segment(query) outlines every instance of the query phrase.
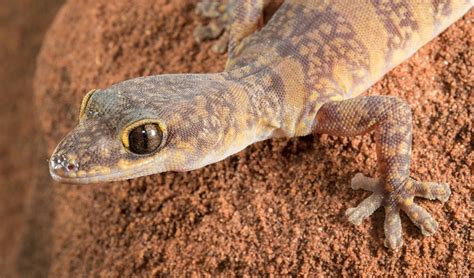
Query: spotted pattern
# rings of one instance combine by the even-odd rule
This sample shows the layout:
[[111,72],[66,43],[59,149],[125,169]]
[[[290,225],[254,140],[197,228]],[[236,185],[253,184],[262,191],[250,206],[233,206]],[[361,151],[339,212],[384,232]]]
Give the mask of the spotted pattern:
[[[404,102],[392,97],[369,97],[355,98],[393,67],[405,59],[470,9],[473,4],[468,0],[436,0],[430,1],[386,0],[345,0],[331,1],[287,0],[261,30],[257,31],[265,0],[235,1],[230,34],[229,59],[224,72],[213,74],[181,74],[141,77],[118,83],[108,88],[95,90],[86,97],[81,108],[79,125],[58,144],[50,161],[50,173],[58,182],[87,183],[127,179],[167,171],[185,171],[199,168],[221,160],[255,142],[279,136],[291,137],[305,135],[313,132],[350,136],[375,130],[377,137],[378,179],[356,175],[352,184],[353,188],[361,188],[375,192],[357,207],[348,210],[349,221],[359,223],[381,205],[385,207],[386,244],[393,249],[402,245],[399,211],[404,211],[426,236],[436,231],[436,223],[427,212],[412,202],[415,196],[446,201],[449,196],[449,185],[419,182],[410,178],[409,173],[412,128],[410,108]],[[131,125],[138,122],[154,122],[162,131],[162,143],[154,153],[140,155],[130,152],[122,142]]]
[[357,207],[349,209],[346,213],[353,224],[360,224],[364,218],[369,217],[379,206],[384,206],[386,215],[385,224],[386,246],[396,249],[402,246],[402,233],[399,213],[400,209],[404,211],[416,225],[420,227],[424,235],[432,235],[436,230],[437,224],[430,214],[413,202],[415,196],[446,201],[450,194],[449,185],[440,183],[422,183],[414,180],[410,177],[409,172],[412,136],[412,119],[410,107],[406,103],[395,97],[383,96],[369,96],[337,102],[331,102],[324,104],[318,113],[315,133],[325,133],[333,135],[352,136],[362,134],[372,130],[376,131],[376,137],[378,164],[378,172],[380,176],[376,180],[358,175],[353,181],[353,189],[363,188],[374,193]]

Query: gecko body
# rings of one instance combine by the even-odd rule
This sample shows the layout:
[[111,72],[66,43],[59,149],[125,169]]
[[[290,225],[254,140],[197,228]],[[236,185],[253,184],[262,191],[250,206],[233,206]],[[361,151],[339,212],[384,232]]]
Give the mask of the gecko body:
[[128,179],[168,171],[187,171],[200,168],[223,159],[258,141],[279,137],[292,137],[318,133],[347,136],[359,135],[374,130],[376,134],[378,162],[378,178],[356,175],[351,186],[374,192],[357,207],[348,209],[347,214],[351,222],[358,224],[379,207],[384,207],[386,215],[385,223],[386,245],[394,249],[402,245],[399,211],[403,210],[425,235],[432,235],[437,227],[436,221],[423,209],[413,202],[414,196],[446,201],[450,194],[449,185],[440,183],[418,182],[409,176],[412,128],[410,107],[399,98],[383,96],[359,96],[391,69],[409,57],[417,50],[472,8],[472,1],[461,0],[447,1],[343,1],[286,0],[265,26],[257,31],[265,3],[261,0],[233,1],[233,16],[230,27],[229,56],[225,71],[211,74],[176,74],[141,77],[121,82],[104,89],[94,90],[85,96],[81,108],[79,125],[60,142],[50,160],[50,173],[59,182],[90,183]]

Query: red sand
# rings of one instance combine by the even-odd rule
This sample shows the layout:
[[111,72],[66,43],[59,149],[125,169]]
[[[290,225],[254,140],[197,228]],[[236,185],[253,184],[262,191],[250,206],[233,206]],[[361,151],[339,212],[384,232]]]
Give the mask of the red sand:
[[[450,182],[453,193],[447,204],[424,200],[417,201],[438,220],[439,229],[434,237],[425,238],[406,216],[402,216],[405,245],[397,253],[383,247],[383,214],[381,210],[359,227],[350,225],[344,215],[344,210],[359,203],[369,193],[350,189],[350,178],[358,171],[370,176],[375,175],[376,161],[373,134],[351,139],[326,136],[311,136],[286,140],[271,140],[259,143],[219,163],[188,173],[166,173],[122,182],[83,186],[64,185],[51,182],[47,207],[55,213],[50,228],[42,233],[49,233],[50,275],[55,276],[105,275],[110,276],[194,272],[209,273],[298,274],[319,273],[323,275],[442,275],[469,276],[472,257],[472,163],[474,158],[472,145],[473,27],[474,11],[469,14],[370,89],[369,94],[396,95],[409,101],[414,113],[414,142],[412,174],[416,179]],[[128,1],[69,1],[60,11],[47,35],[39,58],[35,81],[35,100],[49,155],[57,143],[77,122],[77,113],[81,99],[90,88],[105,87],[115,82],[141,75],[184,72],[215,72],[223,69],[227,57],[210,52],[212,41],[199,45],[194,42],[192,31],[202,19],[194,14],[194,1],[142,0],[138,5]]]

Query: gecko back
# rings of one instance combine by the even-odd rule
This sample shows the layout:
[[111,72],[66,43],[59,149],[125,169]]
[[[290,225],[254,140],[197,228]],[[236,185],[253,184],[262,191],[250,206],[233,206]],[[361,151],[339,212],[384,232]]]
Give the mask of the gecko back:
[[250,64],[262,53],[272,53],[274,60],[289,58],[298,62],[303,68],[305,93],[315,95],[310,98],[323,103],[335,93],[344,99],[359,95],[394,67],[404,61],[429,41],[468,11],[473,5],[472,0],[433,0],[414,1],[408,0],[388,1],[370,0],[354,1],[350,0],[328,1],[289,0],[284,2],[262,30],[244,39],[230,54],[230,61],[228,69],[232,70]]
[[410,106],[398,98],[385,96],[354,97],[360,94],[392,68],[407,58],[472,7],[472,2],[464,0],[448,1],[313,1],[287,0],[262,30],[253,34],[259,14],[263,11],[264,0],[238,1],[229,44],[229,60],[224,72],[213,74],[179,74],[148,76],[121,82],[105,89],[93,91],[84,98],[77,127],[60,142],[50,160],[50,174],[58,181],[74,183],[92,183],[128,179],[168,171],[186,171],[196,169],[221,160],[255,142],[278,136],[300,136],[312,133],[324,133],[343,136],[355,136],[375,130],[378,162],[378,175],[375,179],[356,174],[351,186],[372,191],[372,195],[355,208],[346,211],[350,221],[358,224],[383,205],[386,213],[385,227],[386,245],[395,249],[402,245],[402,232],[399,212],[403,210],[425,235],[431,235],[437,230],[437,223],[425,210],[413,202],[414,196],[446,201],[451,193],[448,184],[420,182],[410,178],[410,158],[412,138],[412,122]]

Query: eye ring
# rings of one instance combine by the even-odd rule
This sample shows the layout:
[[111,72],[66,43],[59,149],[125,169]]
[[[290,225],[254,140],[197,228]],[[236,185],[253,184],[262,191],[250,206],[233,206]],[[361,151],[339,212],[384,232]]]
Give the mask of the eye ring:
[[162,147],[165,141],[166,130],[162,124],[159,121],[155,120],[144,119],[133,123],[125,128],[122,133],[121,138],[123,146],[129,151],[135,154],[140,155],[144,155],[151,154],[155,152]]

